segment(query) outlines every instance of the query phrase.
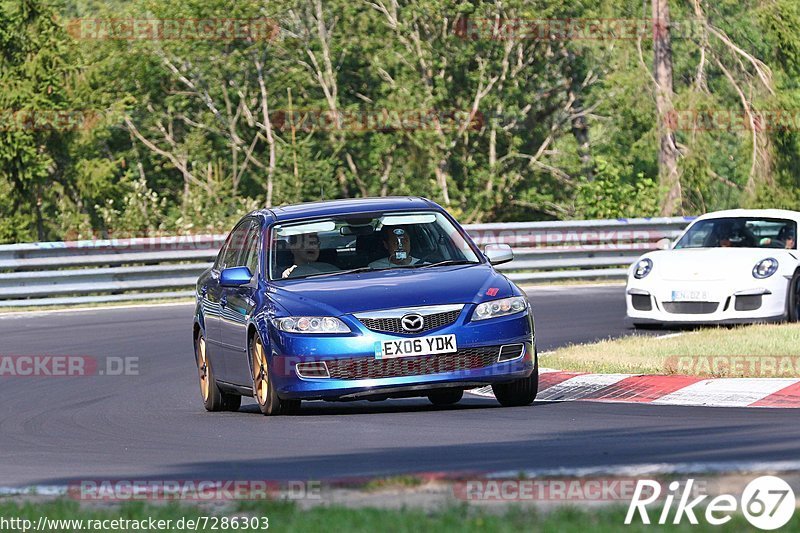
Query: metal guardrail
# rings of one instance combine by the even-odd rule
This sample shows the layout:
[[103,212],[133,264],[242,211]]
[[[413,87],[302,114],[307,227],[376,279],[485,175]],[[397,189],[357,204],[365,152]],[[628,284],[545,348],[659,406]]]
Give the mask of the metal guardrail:
[[[189,236],[32,243],[0,245],[0,307],[40,306],[186,297],[192,296],[196,279],[212,262],[225,239],[225,235]],[[655,248],[656,242],[663,238],[675,238],[693,218],[689,217],[665,218],[481,224],[464,226],[479,246],[494,243],[507,243],[515,249],[515,261],[497,267],[513,281],[523,283],[571,279],[624,279],[628,267],[639,255]]]

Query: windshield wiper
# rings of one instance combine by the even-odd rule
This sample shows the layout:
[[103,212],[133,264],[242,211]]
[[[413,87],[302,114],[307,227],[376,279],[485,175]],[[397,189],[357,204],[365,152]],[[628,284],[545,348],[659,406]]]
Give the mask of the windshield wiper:
[[475,261],[463,260],[445,260],[438,262],[426,265],[422,265],[418,268],[426,268],[440,266],[460,265],[469,264],[479,264]]
[[348,270],[340,270],[329,272],[311,274],[304,276],[296,278],[286,278],[289,279],[304,279],[314,277],[318,277],[336,275],[358,273],[381,270],[383,269],[375,269],[371,267],[361,267]]

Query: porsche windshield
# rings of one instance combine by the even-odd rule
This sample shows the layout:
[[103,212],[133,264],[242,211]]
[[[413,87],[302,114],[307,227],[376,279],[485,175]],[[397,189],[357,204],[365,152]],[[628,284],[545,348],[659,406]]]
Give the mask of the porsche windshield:
[[729,218],[715,218],[700,221],[694,224],[675,246],[674,249],[691,248],[712,248],[721,247],[744,248],[770,248],[797,249],[796,235],[797,231],[797,223],[791,220],[770,218],[748,218],[733,217]]
[[275,225],[271,234],[270,279],[274,280],[398,268],[418,268],[442,265],[480,263],[477,254],[448,219],[436,210],[402,213],[389,213],[373,216],[346,216],[316,219],[306,222]]

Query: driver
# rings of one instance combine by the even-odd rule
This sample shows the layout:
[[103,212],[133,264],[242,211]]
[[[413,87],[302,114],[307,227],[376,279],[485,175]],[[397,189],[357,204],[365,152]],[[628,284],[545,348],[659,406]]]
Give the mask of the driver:
[[796,237],[794,232],[793,230],[788,232],[787,233],[787,234],[785,242],[785,249],[795,249],[796,247]]
[[784,243],[784,249],[795,249],[796,245],[796,237],[794,227],[787,225],[782,228],[776,240]]
[[796,237],[794,228],[788,225],[782,227],[775,239],[773,239],[768,237],[762,238],[759,244],[766,247],[782,247],[785,249],[795,249],[796,245]]
[[388,252],[388,256],[369,263],[369,267],[375,269],[383,269],[411,265],[419,263],[420,259],[413,257],[411,252],[412,248],[409,232],[403,226],[388,226],[384,225],[381,230],[381,234],[383,246]]
[[322,273],[334,272],[340,270],[336,266],[323,262],[318,262],[320,251],[320,243],[319,236],[315,233],[307,233],[303,234],[294,234],[289,236],[289,249],[292,253],[294,260],[294,264],[283,271],[282,278],[299,277]]

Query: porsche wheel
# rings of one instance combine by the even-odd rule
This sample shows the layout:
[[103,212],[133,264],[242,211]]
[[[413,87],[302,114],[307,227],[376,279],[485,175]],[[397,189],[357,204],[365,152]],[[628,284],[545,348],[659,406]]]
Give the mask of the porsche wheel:
[[195,346],[201,396],[205,409],[210,412],[227,411],[234,411],[238,410],[241,404],[241,395],[223,393],[219,388],[214,377],[213,370],[207,354],[206,343],[205,339],[202,333],[197,338]]
[[800,269],[793,276],[790,282],[787,297],[787,308],[788,306],[787,318],[789,322],[796,322],[800,321]]
[[281,400],[278,396],[272,381],[267,356],[260,336],[257,333],[250,344],[253,378],[253,394],[261,412],[266,416],[295,411],[300,408],[300,400]]

